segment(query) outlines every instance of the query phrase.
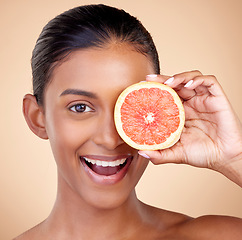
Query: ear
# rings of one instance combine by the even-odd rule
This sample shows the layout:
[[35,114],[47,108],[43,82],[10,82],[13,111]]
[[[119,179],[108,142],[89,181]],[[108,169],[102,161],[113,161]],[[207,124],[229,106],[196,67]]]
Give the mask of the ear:
[[23,113],[26,121],[28,125],[32,132],[38,136],[43,139],[48,139],[48,137],[45,126],[45,121],[43,107],[38,105],[35,96],[31,95],[32,94],[28,94],[24,96],[23,103]]

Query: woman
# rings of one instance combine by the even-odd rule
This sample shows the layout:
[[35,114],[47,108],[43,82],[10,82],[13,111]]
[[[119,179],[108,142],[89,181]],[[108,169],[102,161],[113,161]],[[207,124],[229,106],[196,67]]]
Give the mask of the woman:
[[[204,76],[198,71],[187,72],[169,76],[160,75],[158,54],[150,35],[138,20],[121,10],[102,5],[91,5],[76,8],[59,15],[48,23],[43,30],[33,51],[32,64],[34,95],[28,94],[24,97],[23,108],[24,116],[31,130],[40,138],[49,139],[58,169],[58,188],[56,201],[51,213],[45,221],[15,239],[18,239],[132,239],[240,239],[242,234],[242,220],[234,217],[205,216],[195,219],[181,214],[167,211],[149,206],[138,200],[134,189],[150,160],[156,164],[172,162],[177,163],[184,163],[199,167],[206,167],[220,172],[242,187],[242,134],[241,125],[217,81],[214,76]],[[119,136],[114,126],[113,111],[118,95],[128,86],[145,79],[164,83],[174,88],[183,100],[186,114],[186,123],[180,141],[170,149],[159,151],[138,151],[125,144]],[[99,165],[104,162],[109,165],[108,169]]]

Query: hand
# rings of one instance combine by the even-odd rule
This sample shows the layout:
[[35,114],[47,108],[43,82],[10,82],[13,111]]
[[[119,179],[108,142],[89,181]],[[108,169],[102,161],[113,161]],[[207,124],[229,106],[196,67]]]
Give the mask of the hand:
[[198,167],[205,167],[219,171],[231,179],[235,178],[232,174],[239,175],[239,184],[242,184],[242,127],[240,122],[233,110],[221,87],[214,76],[204,76],[198,71],[192,71],[175,75],[171,78],[167,76],[161,75],[151,77],[147,76],[147,81],[155,81],[167,84],[177,92],[183,102],[185,111],[185,125],[179,141],[173,146],[167,149],[155,151],[139,151],[141,155],[146,154],[154,164],[171,163],[183,163]]

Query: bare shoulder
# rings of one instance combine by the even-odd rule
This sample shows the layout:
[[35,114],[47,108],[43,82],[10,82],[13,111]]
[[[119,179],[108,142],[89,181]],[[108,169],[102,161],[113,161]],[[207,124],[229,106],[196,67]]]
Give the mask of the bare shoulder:
[[14,240],[27,240],[36,239],[35,235],[36,237],[36,235],[35,231],[31,230],[29,230],[25,232],[13,239]]
[[42,223],[39,224],[30,229],[13,239],[14,240],[34,240],[32,239],[38,240],[41,235],[40,233],[44,231],[41,230]]
[[174,212],[146,206],[147,207],[151,217],[150,222],[153,222],[155,228],[156,228],[158,237],[153,239],[163,239],[196,240],[226,240],[230,239],[237,240],[242,240],[242,219],[234,217],[224,216],[214,216],[216,215],[202,216],[197,218],[193,218],[186,215]]
[[221,240],[226,239],[240,240],[242,235],[242,219],[234,217],[226,216],[220,216],[210,215],[208,216],[202,216],[191,220],[189,221],[183,223],[185,224],[181,224],[178,230],[179,234],[180,235],[184,237],[184,239],[202,239]]
[[187,222],[192,221],[190,220],[194,219],[186,215],[179,213],[154,207],[146,204],[144,204],[145,208],[147,209],[146,212],[147,212],[149,217],[155,222],[159,222],[159,226],[161,222],[164,228],[168,228],[179,225],[184,224]]
[[18,236],[11,240],[27,240],[31,238],[27,236],[29,235],[25,232],[26,233],[22,233],[22,234]]
[[28,230],[27,232],[25,232],[18,236],[11,240],[30,240],[32,238],[31,233],[30,235]]

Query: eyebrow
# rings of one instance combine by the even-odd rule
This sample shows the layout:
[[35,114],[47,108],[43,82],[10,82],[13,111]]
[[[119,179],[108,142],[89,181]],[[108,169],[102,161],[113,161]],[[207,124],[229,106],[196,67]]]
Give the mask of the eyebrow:
[[92,98],[97,99],[97,95],[94,93],[82,90],[76,89],[67,89],[63,91],[60,95],[60,97],[66,95],[77,95],[84,96]]

